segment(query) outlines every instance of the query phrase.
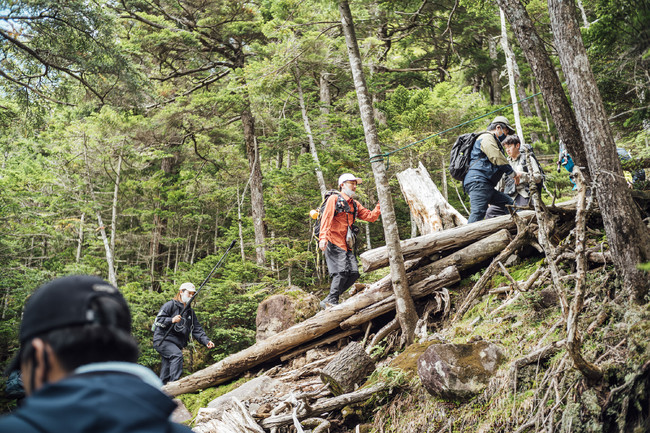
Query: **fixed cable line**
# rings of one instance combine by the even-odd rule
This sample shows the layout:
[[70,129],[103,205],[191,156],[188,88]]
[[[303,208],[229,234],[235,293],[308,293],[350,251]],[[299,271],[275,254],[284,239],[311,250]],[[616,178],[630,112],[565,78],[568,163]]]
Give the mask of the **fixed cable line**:
[[390,156],[395,153],[410,147],[428,140],[432,138],[461,127],[474,122],[495,113],[503,110],[514,105],[539,95],[543,92],[538,92],[534,94],[502,107],[494,110],[487,113],[464,122],[416,141],[391,151],[380,154],[374,155],[370,157],[370,163],[386,161],[386,169],[388,169],[390,164]]

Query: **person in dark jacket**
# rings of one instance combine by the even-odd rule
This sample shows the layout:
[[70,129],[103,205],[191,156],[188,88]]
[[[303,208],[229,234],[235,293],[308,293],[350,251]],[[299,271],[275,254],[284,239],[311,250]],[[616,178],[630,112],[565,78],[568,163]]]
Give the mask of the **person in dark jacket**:
[[[188,307],[181,317],[181,313],[186,303],[196,294],[195,286],[189,282],[181,284],[178,292],[174,298],[163,305],[156,318],[153,340],[154,349],[162,356],[160,378],[164,384],[179,379],[182,373],[183,365],[183,358],[182,349],[187,345],[190,335],[203,345],[210,349],[214,348],[214,343],[208,338],[192,309]],[[172,328],[167,337],[162,341],[170,325]]]
[[471,210],[468,223],[484,220],[488,205],[503,206],[512,205],[513,201],[509,196],[495,189],[496,185],[504,174],[510,176],[518,185],[520,176],[511,166],[506,158],[501,142],[510,134],[515,132],[505,116],[497,116],[488,127],[486,132],[479,135],[475,142],[470,155],[470,167],[463,181],[464,190],[469,195]]
[[0,418],[0,433],[124,433],[191,432],[190,428],[170,422],[170,416],[176,406],[172,399],[160,390],[162,383],[152,371],[136,363],[139,352],[137,343],[131,334],[131,317],[128,306],[119,291],[101,278],[90,276],[71,276],[54,280],[38,288],[25,304],[19,335],[21,349],[8,368],[9,372],[19,368],[27,396],[23,405],[7,416]]

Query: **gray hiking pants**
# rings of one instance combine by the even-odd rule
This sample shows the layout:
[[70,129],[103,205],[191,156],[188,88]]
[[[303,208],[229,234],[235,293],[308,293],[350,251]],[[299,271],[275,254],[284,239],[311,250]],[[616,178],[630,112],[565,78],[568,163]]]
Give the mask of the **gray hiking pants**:
[[330,287],[330,291],[324,302],[332,304],[338,304],[340,295],[350,288],[359,277],[358,265],[356,257],[353,251],[346,251],[335,245],[329,242],[325,251],[325,257],[329,273],[332,278]]

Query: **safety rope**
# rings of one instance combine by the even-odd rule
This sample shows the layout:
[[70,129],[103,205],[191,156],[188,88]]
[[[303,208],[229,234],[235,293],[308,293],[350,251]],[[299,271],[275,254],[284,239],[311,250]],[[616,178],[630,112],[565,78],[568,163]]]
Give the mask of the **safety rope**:
[[476,121],[495,113],[503,110],[514,105],[539,95],[542,93],[540,92],[534,94],[510,104],[487,113],[449,128],[431,135],[424,138],[391,151],[381,154],[370,156],[370,163],[386,161],[386,169],[388,169],[390,164],[390,156],[395,153],[440,135]]

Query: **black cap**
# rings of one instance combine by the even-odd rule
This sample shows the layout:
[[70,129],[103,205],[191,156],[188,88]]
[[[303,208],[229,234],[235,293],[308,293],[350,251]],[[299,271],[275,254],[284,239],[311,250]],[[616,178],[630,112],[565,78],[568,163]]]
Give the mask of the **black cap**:
[[[99,277],[84,275],[76,275],[56,279],[41,286],[30,296],[24,308],[20,329],[19,338],[21,345],[33,338],[53,330],[73,326],[78,326],[90,323],[100,323],[98,318],[91,306],[92,300],[102,297],[108,297],[113,299],[124,308],[129,321],[120,326],[123,330],[130,333],[131,327],[130,315],[127,303],[118,289]],[[7,372],[17,369],[20,363],[18,354],[6,370]]]

